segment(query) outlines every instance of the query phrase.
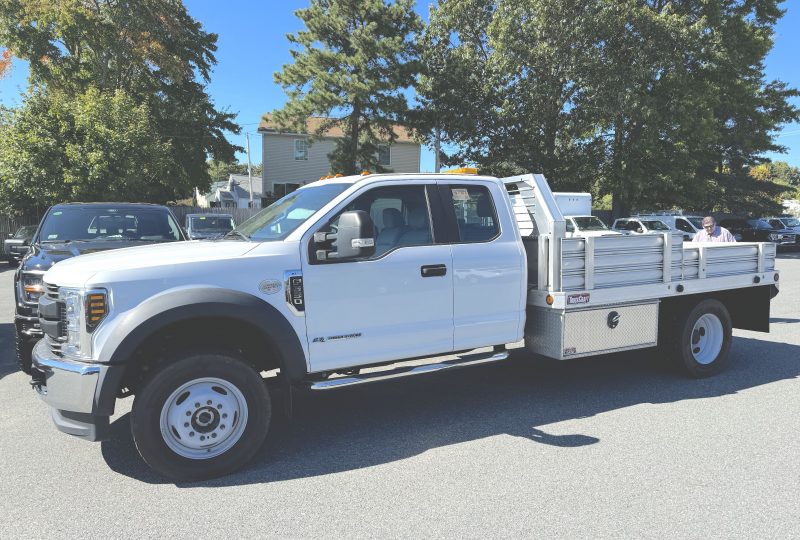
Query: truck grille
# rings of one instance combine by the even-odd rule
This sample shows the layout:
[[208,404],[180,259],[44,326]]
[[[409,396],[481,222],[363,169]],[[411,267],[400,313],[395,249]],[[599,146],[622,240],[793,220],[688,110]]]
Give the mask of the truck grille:
[[59,293],[58,286],[52,284],[44,283],[45,291],[44,296],[40,298],[39,309],[40,326],[41,326],[45,335],[45,339],[52,353],[56,356],[61,357],[63,345],[67,338],[66,307],[64,302],[59,300]]

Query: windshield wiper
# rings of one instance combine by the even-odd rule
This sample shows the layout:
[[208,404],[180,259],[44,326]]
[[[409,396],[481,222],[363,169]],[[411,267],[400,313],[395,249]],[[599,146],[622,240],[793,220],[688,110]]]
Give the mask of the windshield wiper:
[[250,241],[250,237],[236,230],[232,230],[223,236],[222,238],[236,237],[240,237],[246,241]]

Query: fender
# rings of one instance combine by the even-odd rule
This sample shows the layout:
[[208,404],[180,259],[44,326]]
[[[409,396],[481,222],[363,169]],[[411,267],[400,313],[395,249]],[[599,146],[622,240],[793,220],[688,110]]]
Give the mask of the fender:
[[148,299],[125,315],[104,343],[100,352],[99,362],[114,365],[125,364],[137,348],[152,334],[167,325],[195,318],[199,315],[211,317],[216,316],[239,320],[257,327],[265,338],[274,345],[280,357],[281,369],[289,381],[297,381],[305,377],[307,370],[306,358],[296,332],[283,315],[275,307],[255,296],[238,291],[218,288],[205,287],[176,290]]

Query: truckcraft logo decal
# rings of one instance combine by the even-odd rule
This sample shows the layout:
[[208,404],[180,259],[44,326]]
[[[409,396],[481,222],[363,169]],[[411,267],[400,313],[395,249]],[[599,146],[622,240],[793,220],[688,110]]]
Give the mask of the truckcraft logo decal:
[[312,340],[313,343],[324,343],[330,341],[342,340],[359,338],[363,335],[359,332],[360,333],[356,333],[340,335],[330,336],[326,338],[324,337],[317,337]]
[[281,290],[281,282],[277,280],[262,280],[259,285],[259,290],[264,294],[272,294],[276,293]]
[[568,295],[567,300],[567,305],[588,304],[590,300],[590,293],[582,293],[578,294]]

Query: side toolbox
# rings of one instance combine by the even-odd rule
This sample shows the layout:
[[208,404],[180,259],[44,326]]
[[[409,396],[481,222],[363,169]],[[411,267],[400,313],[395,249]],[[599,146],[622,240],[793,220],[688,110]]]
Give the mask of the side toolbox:
[[563,310],[528,306],[526,329],[525,333],[526,345],[531,352],[560,360],[578,357],[641,348],[652,347],[657,345],[659,301],[653,302]]

